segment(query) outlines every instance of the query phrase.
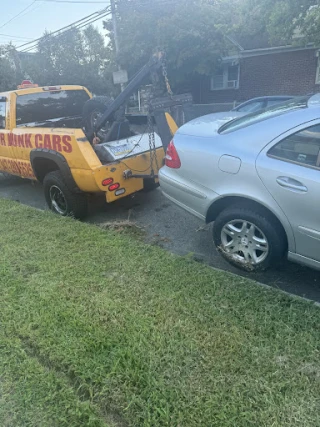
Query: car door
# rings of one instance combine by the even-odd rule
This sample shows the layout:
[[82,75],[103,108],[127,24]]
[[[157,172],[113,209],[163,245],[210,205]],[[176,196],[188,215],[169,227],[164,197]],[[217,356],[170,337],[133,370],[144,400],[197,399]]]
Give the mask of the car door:
[[256,166],[259,176],[290,222],[294,233],[296,245],[296,254],[320,261],[320,205],[319,201],[320,195],[320,119],[296,128],[269,144],[260,154],[257,159]]

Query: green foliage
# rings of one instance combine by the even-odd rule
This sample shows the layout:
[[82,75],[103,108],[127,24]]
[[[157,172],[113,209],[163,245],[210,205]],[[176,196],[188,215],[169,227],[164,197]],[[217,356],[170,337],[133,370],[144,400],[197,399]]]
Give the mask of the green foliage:
[[113,89],[111,68],[110,51],[106,46],[104,38],[94,26],[89,26],[82,31],[75,28],[58,36],[54,36],[47,32],[38,44],[37,52],[32,53],[19,53],[12,45],[0,46],[0,91],[15,89],[25,77],[40,85],[71,84],[87,86],[94,94],[112,94]]
[[304,45],[309,42],[315,43],[316,45],[320,45],[320,8],[316,0],[244,0],[241,6],[240,19],[238,25],[238,31],[250,37],[258,36],[262,34],[269,38],[271,44],[275,43],[280,44],[299,44]]
[[19,60],[16,55],[16,51],[12,45],[8,45],[6,46],[0,46],[0,91],[5,91],[10,90],[16,88],[16,83],[21,76],[19,65]]
[[0,425],[6,427],[117,427],[123,426],[142,427],[181,426],[186,427],[252,427],[263,426],[286,427],[312,427],[320,425],[319,402],[320,393],[319,334],[320,310],[314,305],[262,287],[244,278],[215,270],[190,260],[172,255],[155,246],[147,246],[128,235],[115,230],[102,230],[97,227],[32,209],[13,202],[0,200],[0,275]]
[[89,26],[82,32],[75,28],[58,36],[54,36],[48,33],[40,40],[36,54],[30,55],[23,59],[23,67],[28,76],[34,81],[41,85],[56,84],[77,84],[86,86],[95,93],[106,93],[110,87],[110,79],[105,79],[105,72],[109,65],[108,58],[108,51],[105,45],[103,36],[93,26]]
[[[237,49],[235,45],[230,41],[229,34],[236,40],[243,38],[265,41],[269,40],[270,45],[289,44],[304,44],[308,42],[320,43],[320,7],[309,8],[318,2],[314,0],[175,0],[170,1],[162,0],[116,0],[118,14],[120,51],[118,60],[124,68],[128,69],[131,75],[145,63],[157,47],[164,49],[167,53],[168,63],[170,70],[170,77],[176,82],[187,80],[195,73],[202,74],[210,74],[218,62],[220,57]],[[114,52],[112,25],[111,19],[103,24],[109,32],[111,41],[111,48]]]
[[0,90],[13,89],[24,78],[29,78],[41,85],[56,84],[79,84],[87,87],[96,94],[106,94],[113,95],[117,92],[112,83],[112,73],[116,68],[116,62],[129,71],[130,77],[146,63],[156,49],[166,50],[170,77],[173,83],[179,84],[190,80],[194,74],[210,74],[217,65],[221,56],[232,53],[238,49],[231,40],[251,39],[256,40],[269,40],[270,45],[279,44],[299,44],[304,45],[310,41],[320,45],[320,8],[315,0],[116,0],[120,53],[116,58],[111,18],[103,24],[110,37],[110,43],[106,46],[104,38],[94,27],[90,26],[82,31],[75,28],[59,36],[55,37],[48,32],[40,42],[36,53],[21,56],[21,63],[13,46],[0,47]]
[[[223,0],[216,2],[205,0],[176,0],[170,1],[157,0],[153,2],[149,0],[118,0],[117,5],[119,28],[120,53],[118,59],[122,66],[130,70],[130,75],[143,65],[157,48],[166,50],[171,77],[178,81],[184,80],[194,73],[209,74],[215,66],[219,57],[228,49],[234,48],[225,36],[233,24],[235,18],[231,11],[233,6],[238,4],[240,0]],[[111,40],[113,40],[112,21],[108,20],[103,24],[110,33]]]

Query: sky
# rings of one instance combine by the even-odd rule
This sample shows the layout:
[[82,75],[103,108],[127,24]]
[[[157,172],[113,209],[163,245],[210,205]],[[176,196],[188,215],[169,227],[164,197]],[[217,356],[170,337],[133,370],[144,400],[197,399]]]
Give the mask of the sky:
[[[0,24],[0,44],[5,44],[11,41],[17,46],[42,36],[45,30],[52,31],[56,30],[108,6],[109,0],[67,0],[71,3],[64,3],[52,2],[28,0],[0,0],[1,7]],[[105,34],[102,27],[102,19],[93,23]],[[79,3],[72,4],[71,1],[88,1],[85,4]],[[19,17],[13,18],[19,13],[29,6]],[[6,22],[14,18],[10,23]]]

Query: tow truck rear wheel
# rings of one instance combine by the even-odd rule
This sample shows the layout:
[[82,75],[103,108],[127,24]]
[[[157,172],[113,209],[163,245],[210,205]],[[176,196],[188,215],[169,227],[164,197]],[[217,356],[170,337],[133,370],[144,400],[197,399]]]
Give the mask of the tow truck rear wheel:
[[46,175],[43,182],[46,201],[49,207],[53,212],[62,216],[69,216],[78,219],[82,219],[87,215],[88,205],[86,195],[81,193],[75,193],[69,190],[64,181],[62,173],[59,171],[53,171]]

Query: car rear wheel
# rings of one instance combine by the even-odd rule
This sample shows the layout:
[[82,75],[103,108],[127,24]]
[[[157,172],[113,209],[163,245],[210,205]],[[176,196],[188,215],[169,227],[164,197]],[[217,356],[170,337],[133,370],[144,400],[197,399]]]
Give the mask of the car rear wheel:
[[271,265],[277,264],[283,258],[286,248],[286,239],[283,231],[277,222],[271,216],[262,214],[249,209],[238,207],[230,207],[220,213],[214,224],[213,231],[213,238],[216,246],[224,258],[234,265],[244,270],[249,271],[265,270]]
[[86,195],[81,193],[75,193],[69,190],[64,181],[63,176],[60,171],[53,171],[46,175],[43,182],[46,201],[49,207],[53,212],[63,216],[70,216],[79,219],[83,219],[87,213],[88,205]]

